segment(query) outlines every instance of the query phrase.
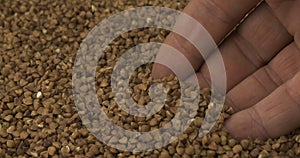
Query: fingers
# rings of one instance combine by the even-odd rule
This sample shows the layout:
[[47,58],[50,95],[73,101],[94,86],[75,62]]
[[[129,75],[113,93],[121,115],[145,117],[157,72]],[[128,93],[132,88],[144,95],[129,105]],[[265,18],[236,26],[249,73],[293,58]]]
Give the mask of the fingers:
[[237,113],[233,115],[230,119],[226,121],[225,126],[228,131],[233,135],[239,138],[270,138],[268,137],[274,138],[286,134],[291,131],[299,127],[300,127],[300,85],[300,72],[296,76],[278,88],[267,97],[257,104],[256,105]]
[[270,5],[274,12],[280,20],[285,27],[286,27],[290,34],[294,36],[295,43],[296,43],[299,48],[300,48],[300,21],[299,17],[300,13],[300,1],[298,0],[288,0],[290,1],[284,0],[266,0],[266,2]]
[[293,77],[297,73],[300,71],[300,52],[294,41],[293,43],[288,46],[279,53],[270,63],[253,74],[247,78],[227,93],[227,104],[233,107],[237,111],[243,110],[250,107],[250,106],[254,105],[262,99],[267,96],[279,86]]
[[[202,25],[203,25],[210,34],[216,43],[220,42],[224,37],[244,16],[247,12],[257,4],[261,0],[229,0],[225,1],[217,0],[191,0],[191,1],[184,10],[183,12],[186,13],[195,19]],[[188,59],[195,70],[199,69],[203,62],[203,58],[193,46],[186,40],[180,36],[172,32],[166,39],[165,43],[170,45],[174,47],[178,50]],[[204,45],[207,37],[203,37],[203,30],[197,28],[189,23],[187,23],[186,19],[180,19],[180,17],[175,26],[176,30],[180,32],[186,36],[194,42],[202,46]],[[153,71],[152,75],[157,78],[168,75],[172,73],[169,69],[164,66],[159,64],[154,64]],[[174,64],[180,70],[181,65],[180,61],[176,62],[172,62],[177,59],[174,59],[165,52],[162,50],[158,53],[157,59],[170,64]],[[206,45],[205,52],[202,52],[205,57],[215,48],[207,46]],[[179,73],[184,78],[193,72],[190,72],[183,71]]]
[[300,21],[299,17],[300,13],[300,1],[298,0],[288,0],[290,1],[284,0],[266,0],[266,1],[270,6],[273,10],[274,12],[283,24],[293,36],[294,35],[298,32],[300,31],[299,25],[300,27]]
[[[288,44],[292,41],[292,38],[286,30],[278,20],[273,14],[269,7],[264,3],[256,9],[246,20],[238,29],[238,30],[234,33],[221,45],[220,50],[222,54],[224,61],[227,75],[227,79],[228,91],[248,76],[270,61],[276,54]],[[201,86],[205,85],[210,82],[209,76],[209,71],[206,65],[203,65],[200,70],[199,77],[199,82]],[[214,60],[214,53],[208,59],[208,61]]]

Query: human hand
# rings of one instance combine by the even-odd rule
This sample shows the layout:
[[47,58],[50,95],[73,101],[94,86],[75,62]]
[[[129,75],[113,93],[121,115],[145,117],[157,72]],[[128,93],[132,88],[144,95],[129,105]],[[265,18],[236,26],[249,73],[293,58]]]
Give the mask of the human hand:
[[[225,128],[234,136],[241,138],[273,138],[287,133],[300,126],[300,17],[300,1],[296,0],[266,0],[260,4],[238,28],[218,46],[223,58],[227,75],[227,89],[226,104],[232,106],[236,112],[234,115],[225,122]],[[248,12],[258,4],[261,0],[191,0],[184,11],[202,24],[212,36],[216,43],[220,42]],[[190,62],[197,73],[198,80],[201,87],[209,87],[210,79],[209,72],[203,58],[191,44],[183,38],[175,33],[171,33],[164,42],[179,50]],[[172,73],[169,69],[159,64],[154,64],[152,73],[155,78],[166,76]],[[188,24],[184,24],[186,29],[201,40],[201,34],[193,31],[193,27]],[[187,78],[192,72],[187,72],[180,69],[180,62],[173,62],[183,76]],[[214,60],[213,51],[208,55],[207,60]],[[168,62],[173,61],[171,56]]]

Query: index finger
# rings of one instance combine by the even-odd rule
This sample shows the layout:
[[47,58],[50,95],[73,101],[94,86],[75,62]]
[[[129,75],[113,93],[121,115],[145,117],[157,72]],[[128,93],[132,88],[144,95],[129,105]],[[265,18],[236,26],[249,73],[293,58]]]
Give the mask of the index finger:
[[[187,14],[199,22],[209,33],[212,37],[215,43],[219,43],[239,22],[246,14],[258,4],[261,0],[192,0],[186,7],[183,12]],[[203,63],[204,59],[215,49],[208,44],[205,49],[205,51],[200,54],[197,50],[191,43],[181,36],[173,32],[168,35],[164,43],[169,45],[180,51],[188,60],[191,64],[193,66],[194,70],[198,70]],[[165,66],[164,65],[172,65],[178,73],[183,78],[185,78],[192,74],[192,72],[185,71],[180,62],[173,56],[169,55],[173,53],[170,53],[162,49],[158,53],[156,60],[160,60],[160,63],[167,63],[163,65],[156,62],[153,67],[152,74],[154,78],[158,78],[166,76],[172,74],[172,71]],[[199,43],[202,47],[205,43],[206,37],[201,37],[201,35],[203,30],[194,27],[198,26],[191,25],[188,20],[179,17],[175,25],[175,30],[181,32],[184,36],[189,38],[193,43]]]

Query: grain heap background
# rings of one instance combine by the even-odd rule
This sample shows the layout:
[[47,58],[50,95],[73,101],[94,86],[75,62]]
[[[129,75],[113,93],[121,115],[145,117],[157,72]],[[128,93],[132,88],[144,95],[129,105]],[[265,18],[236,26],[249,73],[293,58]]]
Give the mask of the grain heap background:
[[[162,6],[182,10],[188,1],[164,0],[143,0],[135,1],[131,0],[101,1],[78,0],[62,1],[39,0],[19,1],[0,0],[0,108],[0,157],[118,157],[218,157],[277,157],[295,157],[300,155],[300,130],[294,131],[288,135],[275,139],[270,139],[266,141],[244,139],[239,141],[232,138],[224,131],[221,123],[231,112],[230,108],[225,109],[218,123],[210,134],[200,139],[196,136],[208,105],[209,91],[205,89],[201,92],[201,101],[197,116],[185,133],[168,146],[158,150],[141,153],[136,153],[120,151],[105,145],[97,140],[82,124],[72,97],[72,65],[80,44],[90,30],[103,19],[113,14],[133,7],[150,5],[155,6]],[[151,41],[162,42],[168,33],[164,30],[152,28],[146,28],[131,31],[122,35],[107,47],[104,58],[100,58],[96,77],[98,98],[108,116],[117,124],[126,129],[136,131],[149,131],[161,127],[173,117],[176,112],[176,101],[180,95],[178,90],[179,86],[175,77],[171,77],[155,82],[163,82],[168,90],[168,97],[166,106],[158,113],[152,117],[144,118],[130,116],[119,109],[112,100],[110,85],[110,75],[118,57],[128,49],[140,43],[146,43]],[[131,78],[130,86],[134,100],[141,104],[146,104],[150,99],[146,91],[151,81],[150,77],[151,63],[138,68]],[[126,144],[127,140],[123,138],[110,138],[111,142],[116,141]]]

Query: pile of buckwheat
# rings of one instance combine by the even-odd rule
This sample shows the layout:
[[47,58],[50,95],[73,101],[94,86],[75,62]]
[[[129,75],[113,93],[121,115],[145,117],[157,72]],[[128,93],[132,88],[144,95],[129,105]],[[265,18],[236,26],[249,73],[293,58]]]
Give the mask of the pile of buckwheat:
[[[159,157],[164,158],[175,157],[205,157],[238,158],[257,157],[261,158],[270,157],[295,157],[300,156],[300,129],[296,130],[287,135],[274,139],[269,139],[265,141],[245,139],[237,140],[230,136],[223,128],[222,122],[232,114],[232,109],[225,107],[218,121],[210,132],[203,137],[198,137],[200,127],[205,129],[205,125],[201,126],[205,116],[214,115],[206,112],[214,103],[209,104],[210,91],[206,89],[201,90],[201,97],[196,116],[184,133],[167,146],[152,151],[140,152],[121,151],[106,145],[95,138],[84,125],[73,100],[72,81],[72,67],[81,43],[91,29],[97,25],[101,20],[121,11],[139,6],[161,6],[179,10],[182,10],[188,1],[168,0],[126,0],[102,1],[80,0],[61,1],[39,0],[19,1],[1,0],[0,11],[0,142],[0,157],[14,158],[33,157],[73,157],[77,158],[90,157]],[[149,82],[159,82],[163,84],[168,93],[165,106],[157,113],[150,117],[138,117],[130,115],[122,110],[113,99],[111,94],[110,79],[114,66],[118,58],[127,50],[140,43],[155,42],[162,42],[169,32],[162,29],[150,28],[137,29],[121,35],[108,46],[103,57],[99,61],[95,79],[98,99],[108,117],[117,125],[127,130],[145,132],[161,128],[172,119],[177,111],[180,94],[178,81],[174,75],[160,80],[155,80],[150,77],[152,65],[151,63],[138,67],[130,78],[129,89],[132,93],[131,96],[139,105],[146,105],[151,100],[148,94]],[[127,138],[110,137],[110,142],[117,142],[127,146]],[[137,147],[142,148],[153,139],[149,134],[148,140],[137,142]]]

